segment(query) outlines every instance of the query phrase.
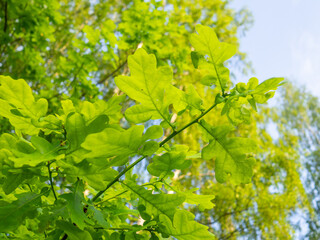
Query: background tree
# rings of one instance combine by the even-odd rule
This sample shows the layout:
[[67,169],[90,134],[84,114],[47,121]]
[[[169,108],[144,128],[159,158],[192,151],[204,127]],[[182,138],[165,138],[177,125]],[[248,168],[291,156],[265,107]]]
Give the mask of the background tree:
[[318,187],[320,182],[319,169],[319,146],[320,142],[319,129],[319,99],[311,94],[303,87],[297,87],[292,84],[288,84],[282,91],[281,97],[279,99],[279,105],[273,110],[272,119],[277,124],[277,128],[279,133],[279,138],[283,140],[284,144],[290,144],[288,136],[295,139],[296,143],[295,148],[299,154],[297,158],[303,167],[300,171],[300,175],[309,198],[313,211],[299,213],[300,218],[303,218],[308,224],[308,229],[303,229],[308,232],[305,237],[309,239],[317,239],[320,237],[319,226],[319,222],[320,218],[319,213],[319,191]]
[[[228,1],[206,1],[196,4],[191,1],[151,1],[147,3],[142,1],[60,1],[54,0],[44,1],[38,0],[33,3],[29,1],[1,1],[3,11],[0,12],[0,23],[3,28],[1,32],[1,61],[0,72],[4,75],[10,75],[15,78],[23,78],[29,80],[33,85],[35,90],[40,91],[41,95],[53,101],[57,101],[61,92],[78,97],[93,98],[105,91],[113,91],[112,77],[116,74],[127,71],[125,67],[128,55],[133,53],[139,44],[143,45],[146,50],[155,53],[160,65],[165,62],[173,65],[176,70],[176,75],[182,75],[182,67],[189,59],[189,44],[188,39],[189,33],[193,32],[195,24],[202,23],[215,28],[220,40],[238,45],[236,36],[239,26],[244,31],[250,22],[250,16],[248,11],[235,12],[228,7]],[[242,60],[244,54],[238,54]]]

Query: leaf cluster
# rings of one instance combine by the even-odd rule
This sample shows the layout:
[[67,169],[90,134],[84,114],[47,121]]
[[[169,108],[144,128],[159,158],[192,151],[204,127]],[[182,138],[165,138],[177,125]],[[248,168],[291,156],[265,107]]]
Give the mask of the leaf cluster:
[[[35,234],[54,239],[59,237],[73,239],[162,239],[170,237],[183,240],[192,239],[214,239],[214,235],[208,231],[208,227],[197,222],[194,215],[185,209],[188,204],[199,205],[201,210],[212,209],[214,195],[201,195],[194,193],[195,189],[184,192],[174,188],[171,183],[174,176],[174,171],[188,169],[193,159],[201,159],[205,161],[214,161],[214,171],[216,180],[220,183],[231,182],[237,184],[249,183],[253,174],[254,157],[257,150],[256,144],[250,139],[238,137],[231,137],[237,124],[248,121],[251,112],[244,106],[250,104],[255,111],[257,103],[263,103],[273,95],[269,92],[275,90],[281,85],[282,79],[278,78],[270,79],[258,84],[256,79],[249,80],[248,84],[239,84],[232,88],[229,71],[223,63],[235,54],[236,47],[219,41],[213,29],[197,24],[197,33],[192,34],[190,40],[195,50],[191,54],[194,66],[199,69],[202,78],[201,83],[208,87],[216,86],[216,94],[211,96],[210,106],[203,106],[203,100],[191,84],[185,91],[172,84],[173,72],[170,66],[158,65],[155,55],[149,53],[141,47],[128,57],[129,76],[120,75],[115,78],[116,86],[131,99],[133,104],[122,115],[121,108],[127,101],[124,95],[115,95],[105,100],[98,99],[91,101],[65,99],[56,111],[48,112],[48,101],[32,91],[27,82],[21,79],[15,80],[7,76],[0,76],[0,98],[1,106],[0,115],[9,121],[14,131],[0,135],[0,158],[2,183],[0,213],[0,231],[10,237],[20,237]],[[203,130],[200,139],[204,144],[202,148],[190,151],[191,146],[175,144],[174,139],[193,125],[197,125]],[[220,115],[226,114],[231,122],[227,125],[219,125],[213,126],[204,119],[210,111],[216,110],[221,105]],[[147,162],[150,181],[140,178],[134,171],[143,160]],[[91,44],[98,43],[99,33],[88,27],[84,29]],[[179,125],[175,118],[192,117],[186,125]]]

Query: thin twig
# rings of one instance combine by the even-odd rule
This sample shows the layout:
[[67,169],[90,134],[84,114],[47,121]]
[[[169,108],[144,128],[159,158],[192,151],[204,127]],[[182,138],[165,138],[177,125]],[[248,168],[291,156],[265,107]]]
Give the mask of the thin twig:
[[4,11],[4,32],[8,31],[7,30],[8,22],[8,1],[5,2]]
[[126,60],[121,64],[113,71],[102,79],[101,78],[98,82],[98,84],[102,84],[103,83],[111,77],[115,75],[114,74],[118,72],[122,67],[124,67],[127,62],[127,60]]
[[106,202],[119,196],[129,191],[127,190],[126,190],[118,194],[116,194],[116,195],[102,201],[95,204],[95,205],[99,205],[100,204]]
[[55,200],[57,200],[57,198],[54,188],[52,178],[52,173],[50,168],[50,164],[51,164],[49,160],[47,167],[48,167],[49,177],[49,179],[51,187]]
[[114,178],[114,180],[109,183],[105,189],[99,192],[98,193],[92,200],[92,202],[96,201],[100,196],[114,184],[127,172],[131,169],[137,164],[143,160],[146,156],[143,156],[141,157],[137,160],[122,171]]

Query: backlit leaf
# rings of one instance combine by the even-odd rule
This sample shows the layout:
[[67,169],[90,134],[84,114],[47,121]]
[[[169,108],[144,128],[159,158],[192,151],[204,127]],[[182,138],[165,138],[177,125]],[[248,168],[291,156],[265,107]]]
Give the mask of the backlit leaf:
[[38,133],[40,129],[35,123],[42,117],[47,113],[48,105],[47,100],[42,98],[37,101],[35,101],[32,91],[28,84],[22,79],[14,80],[7,76],[0,76],[0,116],[8,118],[10,122],[16,129],[18,131],[32,135]]
[[169,235],[174,237],[179,240],[197,240],[201,239],[208,240],[214,240],[215,238],[213,234],[208,231],[208,227],[200,224],[193,220],[195,216],[191,213],[183,210],[179,210],[175,213],[173,221],[165,215],[160,215],[160,223],[162,224],[161,231],[162,232]]
[[92,238],[89,232],[78,228],[72,224],[68,222],[60,220],[56,222],[56,224],[57,228],[63,230],[68,236],[68,240],[69,238],[72,240],[92,240]]
[[37,213],[37,207],[39,206],[41,199],[40,200],[41,195],[39,194],[33,193],[24,193],[16,195],[18,199],[14,202],[10,203],[1,204],[0,209],[0,226],[1,232],[7,232],[15,229],[22,223],[25,218],[32,218],[36,217]]
[[196,28],[198,34],[195,33],[191,35],[190,40],[191,43],[198,53],[209,57],[208,62],[211,66],[210,68],[203,59],[203,67],[199,66],[199,68],[204,68],[209,70],[208,74],[213,79],[204,81],[204,84],[207,85],[218,84],[222,89],[226,88],[229,83],[229,73],[228,69],[223,66],[223,62],[224,62],[233,56],[236,52],[236,46],[225,43],[219,41],[213,29],[207,26],[197,25]]
[[85,201],[83,191],[84,193],[84,188],[82,182],[78,180],[73,186],[73,189],[72,193],[68,193],[66,194],[60,195],[60,197],[66,199],[68,204],[67,206],[71,220],[82,230],[83,230],[86,225],[86,223],[93,224],[92,220],[87,217],[83,210],[84,206],[83,204]]
[[164,154],[160,156],[155,156],[153,159],[153,163],[149,164],[147,168],[149,173],[155,176],[162,177],[169,175],[169,176],[173,176],[173,172],[171,172],[172,170],[177,169],[184,169],[190,166],[191,162],[190,160],[186,160],[186,156],[184,152],[170,152]]
[[146,133],[143,135],[144,126],[133,126],[127,130],[120,131],[116,129],[112,128],[107,128],[100,133],[90,134],[81,145],[84,148],[90,151],[87,155],[92,158],[95,157],[102,157],[125,156],[129,156],[133,154],[137,154],[140,152],[139,149],[148,139],[153,138],[157,138],[161,137],[162,133],[159,129],[161,127],[152,127],[153,131],[147,130]]
[[218,182],[223,183],[230,177],[231,181],[237,184],[242,183],[246,183],[250,182],[253,173],[252,168],[255,163],[255,159],[251,157],[247,157],[247,153],[248,154],[256,151],[256,145],[254,141],[250,139],[237,137],[229,138],[226,136],[230,131],[230,127],[224,126],[213,127],[208,124],[203,120],[200,121],[201,125],[212,137],[212,138],[207,146],[203,148],[202,155],[203,159],[208,160],[215,158],[215,175]]
[[128,64],[130,69],[131,75],[130,77],[126,76],[118,76],[115,80],[117,86],[131,98],[141,103],[140,105],[136,105],[130,108],[126,111],[126,116],[128,120],[137,123],[146,121],[150,119],[162,119],[168,123],[170,123],[169,105],[173,104],[177,111],[181,111],[185,106],[182,100],[183,92],[171,85],[172,77],[172,70],[168,67],[159,67],[158,69],[155,56],[151,54],[147,54],[146,51],[141,48],[128,58]]
[[157,218],[160,214],[164,215],[170,219],[172,219],[174,214],[176,211],[178,206],[182,204],[185,199],[184,195],[178,194],[153,194],[151,190],[146,190],[144,187],[136,185],[135,183],[128,181],[125,184],[130,190],[138,196],[139,200],[139,204],[143,204],[146,208],[146,212],[151,216],[152,215]]

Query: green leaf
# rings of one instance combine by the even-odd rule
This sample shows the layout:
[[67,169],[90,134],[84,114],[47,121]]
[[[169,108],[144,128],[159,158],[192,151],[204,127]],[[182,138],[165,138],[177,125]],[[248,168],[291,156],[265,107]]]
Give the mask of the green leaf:
[[100,100],[96,100],[96,101],[92,103],[87,101],[80,102],[78,107],[77,105],[76,107],[78,112],[82,114],[85,120],[86,124],[89,124],[101,115],[106,115],[109,119],[110,122],[114,122],[118,123],[119,119],[122,117],[121,110],[121,105],[119,104],[125,100],[125,95],[121,95],[123,96],[114,96],[107,100],[109,101]]
[[105,217],[102,212],[98,210],[94,207],[93,206],[89,206],[88,208],[88,212],[90,215],[90,211],[93,215],[93,219],[101,226],[105,228],[109,228],[110,226],[110,225],[105,219]]
[[216,197],[213,195],[204,195],[194,194],[193,192],[199,189],[197,189],[196,187],[196,189],[192,189],[188,191],[184,192],[182,192],[186,197],[185,203],[194,204],[199,205],[199,210],[202,211],[206,209],[211,209],[215,206],[214,205],[212,202],[212,200]]
[[13,107],[12,110],[16,110],[20,112],[20,114],[26,117],[34,118],[38,119],[40,117],[45,115],[47,111],[48,105],[46,99],[40,99],[36,102],[32,93],[32,91],[28,84],[22,79],[17,80],[13,80],[13,79],[7,76],[0,76],[0,99],[3,99]]
[[163,129],[159,126],[157,125],[153,125],[148,128],[143,136],[144,140],[151,139],[157,139],[162,137],[163,135]]
[[[145,122],[151,119],[154,115],[157,117],[154,117],[155,119],[160,118],[162,118],[162,116],[158,117],[154,107],[146,106],[141,104],[139,105],[135,105],[127,109],[125,113],[126,119],[131,122],[136,123]],[[163,115],[167,115],[167,122],[169,118],[168,114],[164,113]]]
[[[219,41],[213,29],[207,26],[197,25],[196,30],[198,34],[195,33],[191,35],[190,40],[191,43],[198,53],[209,57],[209,63],[213,65],[215,71],[211,72],[213,79],[217,79],[222,89],[226,87],[229,82],[229,71],[223,66],[223,62],[224,62],[233,56],[236,52],[236,47],[232,45],[225,43]],[[216,84],[215,81],[207,81],[206,79],[205,83],[212,85],[212,84]]]
[[39,222],[38,226],[38,230],[39,232],[43,232],[49,225],[53,225],[53,224],[56,220],[60,218],[67,219],[68,217],[68,211],[64,200],[60,199],[59,199],[54,202],[54,205],[49,206],[51,207],[46,207],[42,208],[42,213],[38,218]]
[[198,68],[199,61],[201,57],[204,57],[198,53],[199,52],[193,51],[191,53],[191,57],[194,68]]
[[151,54],[147,54],[146,51],[140,48],[133,55],[128,57],[128,64],[130,69],[131,75],[130,77],[126,76],[120,76],[116,77],[115,82],[117,86],[131,98],[142,104],[139,104],[129,108],[126,112],[126,118],[130,121],[137,123],[144,122],[150,119],[164,119],[169,125],[171,119],[168,108],[170,104],[173,104],[175,109],[179,112],[185,108],[185,104],[182,100],[183,92],[171,85],[172,75],[172,70],[168,67],[163,67],[157,68],[157,65],[155,56]]
[[142,147],[140,151],[139,151],[142,155],[149,156],[156,152],[159,148],[159,143],[154,141],[149,141],[145,143]]
[[191,161],[190,160],[186,160],[186,154],[183,152],[169,152],[171,153],[166,153],[160,156],[155,156],[152,163],[148,165],[147,169],[149,173],[153,175],[153,176],[164,177],[168,175],[173,176],[172,170],[177,169],[184,169],[190,166],[191,165]]
[[53,146],[45,139],[37,136],[32,136],[30,142],[31,140],[31,142],[41,154],[44,154],[52,150]]
[[278,87],[284,84],[283,80],[285,79],[281,78],[272,78],[267,80],[266,80],[259,84],[250,94],[262,94],[266,93],[271,90],[277,90]]
[[86,36],[89,41],[89,43],[94,45],[99,41],[100,35],[100,30],[98,29],[94,29],[89,25],[85,25],[87,26],[84,26],[83,30],[86,35]]
[[136,184],[130,181],[128,181],[124,183],[126,187],[127,187],[134,193],[139,197],[139,204],[144,205],[146,208],[146,213],[150,215],[151,216],[157,217],[161,214],[164,215],[170,219],[173,219],[173,216],[176,211],[177,207],[183,203],[185,199],[184,195],[178,194],[152,194],[152,190],[146,190],[144,187],[136,185]]
[[47,135],[51,134],[53,132],[57,133],[62,135],[64,130],[63,131],[62,123],[61,119],[57,118],[57,116],[51,115],[47,115],[49,116],[42,117],[37,121],[32,120],[31,123],[38,127]]
[[15,127],[16,131],[21,131],[24,133],[32,135],[38,134],[40,128],[34,124],[42,117],[47,113],[48,105],[47,100],[42,98],[37,101],[34,99],[31,88],[29,86],[23,79],[15,80],[7,76],[0,76],[0,116],[8,118],[11,124]]
[[13,145],[14,146],[15,146],[18,140],[18,137],[12,134],[6,133],[4,133],[0,135],[0,150],[7,148],[5,149],[11,149]]
[[214,240],[215,238],[213,234],[208,231],[208,227],[200,224],[193,220],[195,216],[191,213],[183,210],[178,210],[174,215],[173,221],[165,215],[160,215],[160,221],[161,225],[160,230],[163,233],[174,237],[179,240],[197,240],[201,239],[206,240]]
[[[35,147],[30,143],[32,142],[29,142],[26,140],[22,138],[20,140],[16,142],[15,146],[17,150],[23,153],[28,154],[34,153],[36,151]],[[14,148],[12,149],[13,151],[14,153]],[[11,146],[12,147],[15,145]]]
[[93,224],[92,220],[88,218],[84,212],[84,205],[81,203],[85,202],[84,195],[83,196],[84,188],[83,183],[79,180],[73,185],[73,189],[72,193],[69,193],[58,196],[65,199],[66,199],[68,204],[67,206],[71,220],[81,229],[83,230],[86,225],[86,223]]
[[[43,138],[36,136],[32,136],[31,141],[32,145],[30,145],[26,140],[20,140],[16,145],[18,149],[12,149],[13,154],[14,152],[15,157],[9,157],[14,163],[15,167],[21,167],[25,165],[34,167],[41,163],[55,159],[59,159],[64,157],[64,154],[59,154],[57,153],[60,148],[60,144],[54,145]],[[35,149],[31,146],[33,145]]]
[[81,114],[77,113],[69,113],[67,117],[65,125],[65,127],[67,134],[67,140],[68,140],[70,144],[69,151],[70,152],[74,151],[80,148],[80,146],[84,141],[87,134],[86,131],[85,123],[84,119]]
[[107,128],[100,133],[90,134],[81,145],[85,149],[90,151],[86,156],[91,158],[98,157],[128,156],[139,153],[139,149],[148,139],[153,138],[158,138],[163,134],[159,130],[160,127],[152,127],[152,131],[147,129],[146,134],[142,135],[144,127],[142,126],[133,126],[127,130],[122,131],[112,128]]
[[73,225],[73,224],[66,221],[65,221],[60,220],[56,221],[56,226],[57,228],[62,230],[68,235],[68,239],[75,240],[92,240],[92,238],[89,232],[87,231],[82,230]]
[[99,114],[99,115],[104,114],[108,116],[109,120],[109,122],[114,123],[118,123],[120,118],[124,117],[123,116],[121,112],[122,106],[119,104],[125,101],[126,97],[125,95],[121,95],[119,96],[114,96],[108,99],[108,101],[98,100],[94,102],[96,109]]
[[201,71],[203,76],[200,81],[203,85],[208,86],[216,86],[220,88],[221,89],[227,89],[230,84],[230,72],[228,68],[224,67],[222,63],[217,65],[215,69],[210,62],[205,62],[207,61],[203,60],[199,63],[199,70]]
[[[67,164],[66,162],[62,161],[60,162],[59,166],[63,167],[64,171],[63,172],[70,176],[76,177],[80,177],[84,180],[92,187],[100,191],[104,189],[109,181],[112,181],[114,178],[118,173],[117,171],[107,166],[98,166],[88,162],[86,160],[76,164]],[[105,160],[106,164],[105,165],[109,164]]]
[[24,180],[25,179],[24,174],[20,173],[15,173],[17,174],[12,173],[8,176],[7,177],[2,185],[2,188],[6,195],[7,195],[14,191]]
[[251,78],[250,78],[247,84],[247,88],[250,90],[252,90],[256,88],[259,84],[259,82],[257,78],[253,77]]
[[70,99],[65,100],[61,101],[61,105],[65,116],[66,117],[70,114],[68,113],[76,112],[76,110],[73,103]]
[[226,135],[230,132],[231,128],[228,126],[223,126],[213,127],[208,124],[203,120],[201,120],[200,125],[209,133],[212,138],[207,146],[203,148],[202,153],[203,159],[208,160],[215,158],[215,174],[217,181],[221,183],[225,182],[230,177],[231,181],[237,184],[242,183],[246,183],[250,182],[253,173],[252,168],[255,163],[255,159],[251,157],[247,157],[247,154],[254,152],[256,149],[256,145],[254,141],[250,139],[244,138],[227,138]]
[[145,237],[140,235],[135,232],[129,232],[125,235],[125,239],[123,240],[146,240],[146,239]]
[[34,175],[34,173],[27,170],[26,170],[17,173],[11,172],[10,171],[2,185],[2,188],[6,195],[10,194],[12,192],[21,184],[27,179],[31,179]]
[[242,93],[246,91],[247,89],[247,87],[245,83],[241,82],[239,83],[237,83],[236,86],[236,90],[240,93]]
[[2,203],[0,207],[0,226],[1,232],[8,232],[16,229],[23,222],[25,218],[32,218],[36,217],[37,213],[37,207],[41,204],[40,194],[33,193],[24,193],[15,195],[18,199],[11,203],[4,204]]
[[107,115],[99,115],[87,126],[86,130],[87,134],[91,134],[100,132],[105,129],[108,125],[109,119]]
[[217,37],[215,32],[212,28],[198,24],[197,26],[196,24],[196,30],[198,34],[195,33],[191,35],[190,40],[191,44],[197,49],[197,52],[203,55],[207,55],[211,58],[209,59],[216,64],[222,63],[232,57],[236,52],[236,47],[227,43],[220,42]]
[[195,115],[199,114],[202,109],[203,111],[203,105],[202,107],[203,102],[201,98],[197,92],[196,91],[193,85],[189,85],[187,86],[186,97],[186,101],[190,109],[191,113],[191,115]]
[[255,99],[252,97],[248,96],[247,99],[247,100],[251,106],[256,112],[257,110],[257,108]]

